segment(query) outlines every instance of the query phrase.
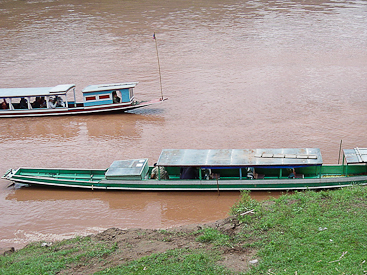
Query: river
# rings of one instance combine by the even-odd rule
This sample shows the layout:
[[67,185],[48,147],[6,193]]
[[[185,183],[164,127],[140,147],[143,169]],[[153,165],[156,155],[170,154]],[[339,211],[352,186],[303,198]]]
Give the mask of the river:
[[[324,163],[337,163],[340,143],[346,148],[367,146],[365,133],[367,107],[367,1],[314,1],[310,0],[246,1],[235,0],[221,1],[172,0],[168,1],[145,0],[125,1],[113,0],[102,2],[59,0],[30,0],[25,1],[1,0],[0,5],[0,87],[44,87],[73,82],[77,87],[77,99],[81,99],[80,90],[91,84],[137,81],[136,100],[146,100],[160,97],[162,93],[168,100],[163,103],[125,114],[32,118],[0,119],[0,174],[4,174],[8,168],[27,167],[107,168],[114,160],[147,157],[152,165],[164,148],[216,149],[233,148],[274,148],[315,147],[321,149]],[[207,222],[226,217],[231,207],[239,198],[239,192],[223,192],[219,195],[215,192],[111,192],[18,187],[8,187],[8,181],[0,180],[0,247],[12,246],[19,248],[32,241],[53,240],[99,232],[110,227],[127,228],[163,228],[191,223]],[[260,200],[279,195],[275,193],[253,193],[253,197]],[[157,42],[161,73],[161,86],[155,41]]]

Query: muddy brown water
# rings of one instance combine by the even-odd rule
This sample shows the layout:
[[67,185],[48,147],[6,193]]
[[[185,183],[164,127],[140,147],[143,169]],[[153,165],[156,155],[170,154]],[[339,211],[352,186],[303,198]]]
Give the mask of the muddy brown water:
[[[19,1],[5,0],[0,2],[0,88],[52,86],[67,83],[75,83],[78,91],[91,84],[139,81],[135,93],[138,101],[161,97],[156,50],[152,34],[156,32],[161,70],[163,95],[170,99],[161,104],[127,114],[9,119],[0,119],[0,174],[18,166],[78,168],[106,168],[116,159],[147,157],[152,165],[158,158],[163,148],[247,148],[320,147],[325,163],[337,163],[340,141],[343,140],[343,148],[367,147],[365,134],[367,107],[366,87],[367,65],[367,3],[363,1],[177,1],[122,1],[112,0],[107,3],[91,3],[87,1]],[[162,228],[191,223],[207,222],[226,217],[230,208],[239,197],[239,192],[207,193],[175,192],[98,192],[94,191],[34,188],[7,188],[8,182],[0,179],[0,246],[20,247],[31,241],[47,239],[52,240],[98,232],[110,227],[127,228],[137,227]],[[259,200],[280,194],[255,192],[253,196]]]

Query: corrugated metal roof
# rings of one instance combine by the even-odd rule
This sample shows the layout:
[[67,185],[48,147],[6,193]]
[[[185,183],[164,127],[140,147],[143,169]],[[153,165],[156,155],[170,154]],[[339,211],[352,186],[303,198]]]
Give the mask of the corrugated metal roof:
[[357,148],[359,147],[352,149],[344,149],[344,154],[347,164],[360,163],[367,163],[367,148]]
[[0,89],[0,98],[20,97],[37,96],[46,96],[56,94],[62,94],[75,87],[75,84],[61,84],[63,85],[59,85],[52,87],[48,87],[26,88],[4,88]]
[[137,82],[131,82],[127,83],[120,83],[106,84],[90,85],[83,89],[82,92],[85,93],[100,91],[113,90],[117,90],[129,88],[133,88],[139,83]]
[[296,166],[303,166],[322,165],[322,158],[320,149],[316,148],[284,148],[282,149],[198,149],[164,149],[161,154],[157,163],[160,166],[183,166],[208,167],[244,167],[267,166],[285,166],[289,167]]

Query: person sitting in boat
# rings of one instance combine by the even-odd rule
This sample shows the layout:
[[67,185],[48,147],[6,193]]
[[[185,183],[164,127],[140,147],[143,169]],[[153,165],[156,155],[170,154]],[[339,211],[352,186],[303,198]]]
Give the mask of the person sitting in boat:
[[249,167],[247,170],[247,178],[250,179],[256,179],[258,174],[256,173],[255,172],[255,168],[253,167]]
[[3,99],[3,102],[1,104],[1,109],[8,109],[9,107],[9,106],[5,99]]
[[116,91],[113,91],[112,93],[113,99],[113,103],[120,103],[121,101],[120,97],[118,97]]
[[49,103],[50,103],[50,107],[52,108],[61,107],[65,107],[65,103],[63,101],[61,97],[57,96],[55,96],[53,100],[51,99]]
[[45,108],[46,106],[46,101],[45,103],[44,97],[36,97],[36,99],[32,104],[32,108]]
[[35,101],[32,103],[32,108],[40,108],[41,104],[40,106],[40,97],[36,97]]
[[290,178],[294,179],[296,177],[296,173],[294,168],[289,169],[290,173],[289,172],[288,178]]
[[158,170],[159,168],[159,173],[160,179],[168,180],[169,179],[169,175],[167,171],[166,171],[164,167],[159,167],[158,168],[157,163],[155,163],[151,173],[151,179],[158,179]]
[[180,179],[199,179],[198,172],[197,168],[193,167],[182,167],[180,170]]
[[49,101],[49,106],[54,109],[55,107],[56,109],[57,101],[57,96],[53,98],[50,98]]
[[57,100],[56,98],[57,103],[57,107],[65,107],[65,104],[62,98],[57,96],[56,95]]
[[47,105],[44,97],[40,97],[40,108],[46,108]]
[[20,104],[19,105],[20,109],[28,109],[28,103],[27,98],[26,100],[23,96],[20,101]]

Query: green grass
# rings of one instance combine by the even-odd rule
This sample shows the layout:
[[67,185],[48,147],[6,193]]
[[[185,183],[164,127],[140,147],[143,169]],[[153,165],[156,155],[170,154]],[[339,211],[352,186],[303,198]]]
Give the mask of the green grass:
[[96,259],[103,260],[104,257],[116,250],[117,246],[115,245],[109,246],[103,243],[98,243],[94,242],[88,237],[82,238],[78,237],[76,238],[56,243],[49,247],[41,245],[43,242],[34,243],[6,257],[0,257],[0,274],[55,274],[62,270],[66,269],[71,265],[85,265],[92,259]]
[[196,241],[204,243],[212,243],[216,246],[231,246],[231,245],[233,241],[231,237],[225,234],[224,234],[217,230],[212,228],[207,228],[199,230],[194,234],[199,234],[199,235],[196,239]]
[[232,274],[231,272],[223,267],[216,264],[216,261],[220,260],[220,255],[212,251],[181,249],[173,249],[175,250],[170,250],[164,253],[150,255],[142,258],[114,268],[109,268],[95,274],[163,274],[228,274]]
[[278,199],[274,199],[272,204],[266,204],[258,205],[250,199],[245,192],[243,201],[232,208],[232,214],[238,214],[247,207],[255,209],[255,216],[239,216],[244,225],[243,235],[254,241],[253,245],[259,248],[258,256],[260,260],[259,264],[247,274],[367,274],[367,189],[363,187],[353,187],[338,190],[314,192],[310,191],[284,195]]

